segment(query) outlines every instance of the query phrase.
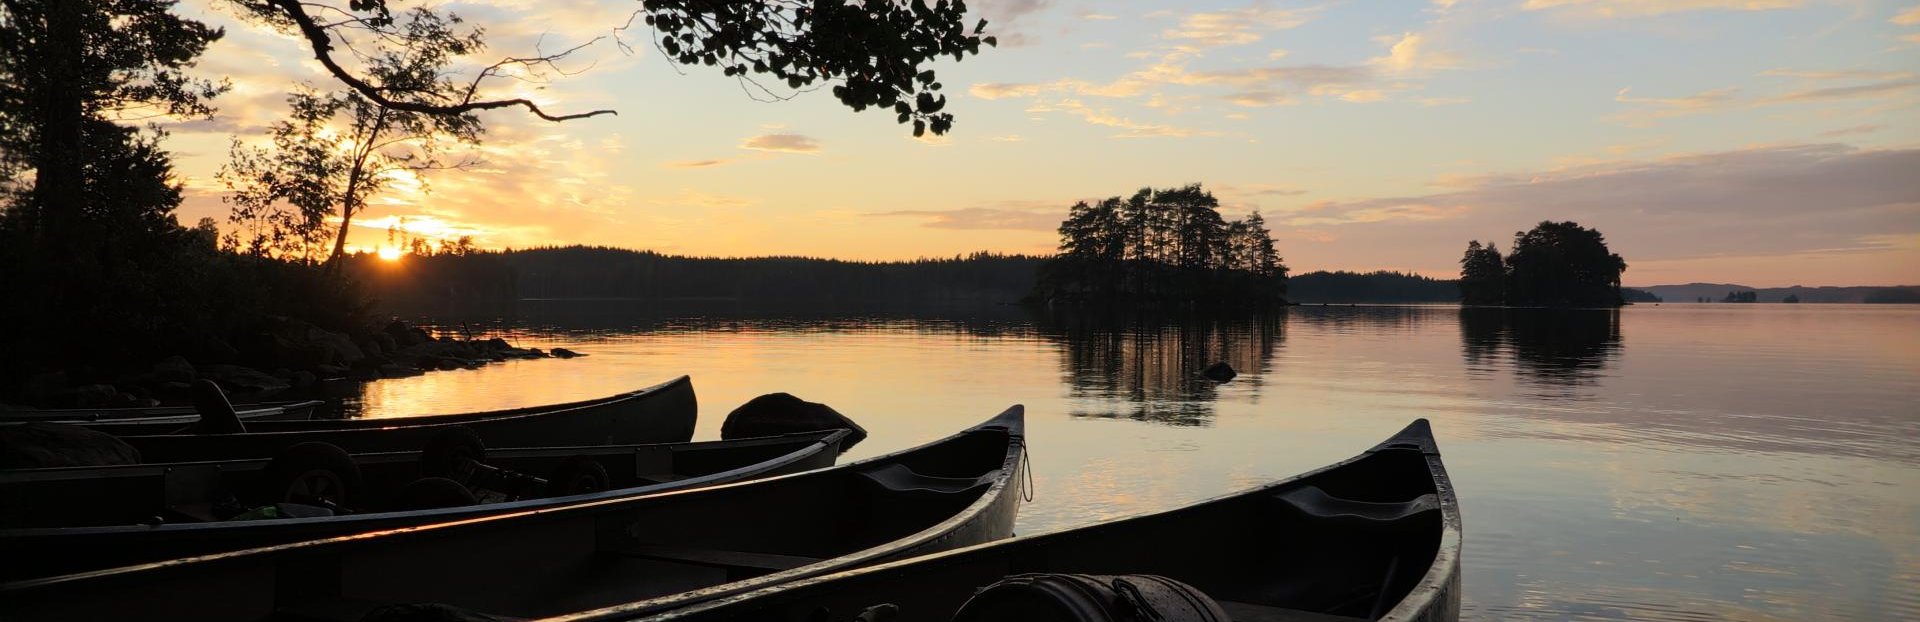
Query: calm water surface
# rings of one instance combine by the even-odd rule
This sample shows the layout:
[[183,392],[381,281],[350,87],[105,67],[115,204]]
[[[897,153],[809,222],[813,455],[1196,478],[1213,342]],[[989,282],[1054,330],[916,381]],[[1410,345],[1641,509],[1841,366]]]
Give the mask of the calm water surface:
[[[1682,305],[1558,313],[1423,307],[1296,308],[1274,317],[1202,321],[1104,321],[1039,317],[1006,306],[926,315],[821,316],[673,311],[616,303],[527,303],[512,317],[478,324],[523,346],[566,346],[592,354],[580,359],[522,361],[369,384],[346,408],[372,417],[530,405],[600,396],[690,374],[703,405],[697,438],[716,438],[724,414],[755,395],[780,390],[832,405],[863,423],[872,435],[847,458],[869,456],[937,438],[1017,403],[1027,406],[1037,498],[1023,508],[1018,530],[1031,533],[1180,505],[1325,465],[1362,451],[1418,416],[1432,419],[1466,514],[1465,613],[1473,619],[1796,620],[1920,619],[1920,307],[1807,305]],[[1243,374],[1225,386],[1195,379],[1200,367],[1226,360]]]

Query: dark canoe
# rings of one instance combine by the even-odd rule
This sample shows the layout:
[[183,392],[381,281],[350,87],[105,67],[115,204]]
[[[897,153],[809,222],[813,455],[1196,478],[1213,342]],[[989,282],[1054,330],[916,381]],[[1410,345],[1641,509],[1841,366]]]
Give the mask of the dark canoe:
[[613,499],[50,578],[0,584],[0,618],[13,622],[37,620],[356,620],[380,605],[430,602],[510,616],[552,616],[695,591],[704,598],[718,598],[856,567],[991,541],[1010,535],[1023,488],[1018,475],[1024,464],[1024,412],[1017,406],[980,425],[922,447],[820,470],[711,487]]
[[121,438],[140,451],[144,463],[269,458],[295,443],[314,441],[330,443],[352,453],[417,450],[446,428],[464,426],[479,434],[487,447],[540,447],[675,442],[691,440],[696,414],[695,396],[689,378],[684,377],[653,387],[589,401],[495,411],[393,418],[247,422],[245,433],[128,435]]
[[[131,408],[10,410],[0,411],[0,425],[33,422],[55,423],[82,426],[118,435],[163,434],[178,431],[199,422],[200,416],[193,405]],[[324,402],[316,400],[236,405],[236,414],[243,423],[271,420],[311,420],[314,410]]]
[[1360,456],[1317,471],[1179,509],[983,545],[712,599],[689,596],[590,612],[569,620],[728,621],[848,621],[872,606],[891,603],[900,609],[896,622],[946,622],[971,595],[1007,576],[1024,573],[1152,574],[1187,583],[1212,597],[1236,621],[1326,622],[1359,620],[1453,622],[1459,618],[1461,522],[1457,501],[1426,420],[1420,420]]
[[[140,520],[165,513],[177,517],[204,514],[209,490],[245,491],[266,484],[267,460],[18,470],[0,473],[0,517],[10,528],[0,529],[0,563],[0,579],[41,577],[257,547],[615,499],[747,480],[832,466],[849,431],[835,430],[768,437],[689,443],[493,450],[486,453],[486,465],[528,474],[551,474],[583,456],[605,468],[612,489],[601,492],[422,510],[396,511],[404,485],[422,477],[420,451],[354,455],[365,482],[359,495],[369,500],[352,506],[389,510],[323,517],[138,524]],[[52,523],[63,527],[20,528]]]

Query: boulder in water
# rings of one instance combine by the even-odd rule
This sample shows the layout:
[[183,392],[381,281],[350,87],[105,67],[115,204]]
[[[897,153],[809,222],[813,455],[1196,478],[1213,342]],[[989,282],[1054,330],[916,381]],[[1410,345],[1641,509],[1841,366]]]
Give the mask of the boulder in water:
[[853,431],[841,448],[844,452],[866,438],[866,430],[850,419],[825,404],[805,401],[786,393],[773,393],[757,397],[731,412],[725,420],[721,431],[722,439],[731,439],[844,428]]
[[1222,383],[1228,382],[1237,376],[1237,372],[1229,365],[1223,362],[1217,362],[1207,367],[1201,374],[1207,378]]

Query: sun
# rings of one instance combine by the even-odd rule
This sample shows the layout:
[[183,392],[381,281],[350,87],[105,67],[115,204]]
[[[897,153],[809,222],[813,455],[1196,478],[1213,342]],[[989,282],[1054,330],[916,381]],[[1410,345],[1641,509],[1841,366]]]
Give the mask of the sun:
[[392,262],[398,261],[402,254],[400,249],[395,247],[382,247],[377,250],[377,254],[379,258],[385,261]]

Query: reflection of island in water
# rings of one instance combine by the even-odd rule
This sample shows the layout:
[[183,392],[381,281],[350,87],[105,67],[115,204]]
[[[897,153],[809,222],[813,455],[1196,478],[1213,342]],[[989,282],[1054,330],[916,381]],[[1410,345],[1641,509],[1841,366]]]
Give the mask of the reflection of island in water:
[[1076,398],[1093,398],[1122,405],[1070,412],[1076,418],[1123,418],[1182,426],[1210,426],[1214,415],[1213,404],[1219,384],[1200,375],[1211,363],[1226,362],[1240,374],[1232,383],[1248,385],[1256,395],[1276,350],[1284,339],[1284,315],[1265,314],[1229,318],[1209,317],[1098,316],[1087,314],[1052,314],[1035,318],[1044,336],[1065,345],[1063,365],[1071,395]]
[[1512,367],[1522,382],[1557,397],[1573,397],[1576,389],[1596,384],[1608,363],[1617,357],[1622,346],[1619,310],[1575,310],[1476,308],[1469,307],[1460,309],[1459,318],[1463,357],[1470,374],[1480,376],[1489,375],[1501,367],[1502,359],[1510,359]]

